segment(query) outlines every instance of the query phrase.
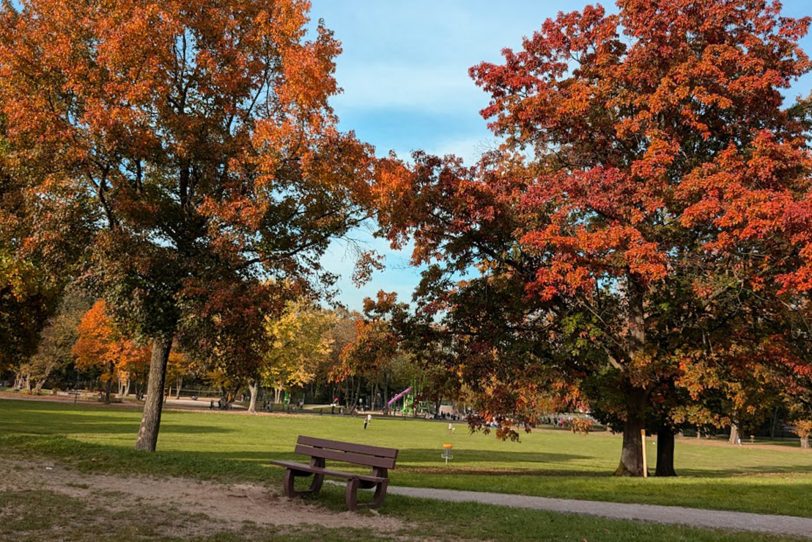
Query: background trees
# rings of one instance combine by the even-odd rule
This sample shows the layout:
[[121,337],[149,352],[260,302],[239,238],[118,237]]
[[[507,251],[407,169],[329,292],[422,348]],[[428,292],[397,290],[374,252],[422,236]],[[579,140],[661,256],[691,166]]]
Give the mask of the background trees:
[[78,328],[83,317],[90,308],[92,300],[88,298],[87,294],[74,286],[66,291],[54,316],[50,318],[40,335],[39,344],[35,353],[28,362],[20,366],[20,374],[24,376],[27,386],[33,386],[34,393],[39,393],[52,374],[65,369],[74,364],[73,348],[78,338]]
[[127,374],[135,371],[136,366],[146,364],[149,357],[148,349],[123,336],[121,332],[108,314],[106,303],[102,300],[98,300],[83,316],[76,329],[77,339],[72,348],[72,352],[76,359],[77,368],[81,369],[98,368],[102,373],[101,379],[105,384],[105,401],[110,402],[113,379],[122,374],[127,378]]
[[[318,367],[328,359],[334,342],[330,332],[336,322],[335,315],[317,307],[310,300],[303,299],[295,301],[288,302],[281,316],[274,319],[266,319],[264,329],[267,339],[267,349],[263,357],[261,372],[261,382],[274,389],[274,402],[280,403],[282,392],[302,387],[310,382],[315,378]],[[255,405],[254,395],[252,391],[252,405]]]

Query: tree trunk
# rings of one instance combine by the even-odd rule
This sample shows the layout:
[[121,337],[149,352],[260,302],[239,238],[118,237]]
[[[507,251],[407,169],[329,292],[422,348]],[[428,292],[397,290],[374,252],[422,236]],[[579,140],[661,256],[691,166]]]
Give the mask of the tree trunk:
[[155,451],[157,444],[163,400],[163,393],[168,359],[172,344],[172,336],[167,336],[162,338],[158,338],[153,341],[148,380],[147,395],[143,411],[141,423],[135,446],[137,450]]
[[624,424],[623,441],[620,462],[614,474],[617,476],[643,476],[642,442],[641,432],[644,428],[644,423],[641,417],[636,414],[630,414]]
[[250,395],[250,401],[248,409],[248,413],[256,413],[256,406],[259,386],[257,380],[251,380],[248,384]]
[[732,423],[730,429],[729,444],[734,445],[739,444],[739,432],[737,424]]
[[131,379],[128,373],[125,382],[125,387],[124,385],[123,395],[124,397],[128,397],[130,392],[131,380]]
[[111,397],[113,380],[115,368],[114,362],[110,361],[108,364],[108,372],[105,389],[105,403],[108,404],[111,402]]
[[384,413],[388,415],[389,411],[388,402],[390,398],[389,395],[389,375],[387,371],[384,377],[383,399],[382,406]]
[[809,435],[806,435],[801,437],[800,438],[801,449],[808,449],[810,448]]
[[176,381],[176,389],[177,387],[176,394],[176,400],[179,400],[181,395],[181,390],[183,381],[182,377],[178,377]]
[[657,461],[656,465],[655,476],[660,477],[671,477],[676,476],[674,465],[675,432],[669,428],[661,428],[657,434]]
[[[646,397],[644,391],[627,384],[625,388],[627,402],[620,462],[614,474],[618,476],[643,476],[643,463],[641,431],[645,428],[645,409]],[[627,325],[628,329],[627,354],[631,360],[645,352],[646,342],[645,315],[644,303],[645,287],[631,274],[626,275],[626,299],[628,304]]]

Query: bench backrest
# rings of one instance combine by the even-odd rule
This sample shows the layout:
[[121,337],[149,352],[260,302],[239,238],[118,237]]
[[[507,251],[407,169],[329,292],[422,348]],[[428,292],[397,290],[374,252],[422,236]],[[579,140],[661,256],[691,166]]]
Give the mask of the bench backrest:
[[321,458],[341,461],[354,464],[387,469],[394,468],[398,452],[397,449],[388,448],[336,441],[305,436],[299,436],[295,450],[296,453]]

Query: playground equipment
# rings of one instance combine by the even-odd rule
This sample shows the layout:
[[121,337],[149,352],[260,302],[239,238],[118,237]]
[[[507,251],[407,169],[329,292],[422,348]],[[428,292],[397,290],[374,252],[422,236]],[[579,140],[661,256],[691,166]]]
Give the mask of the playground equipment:
[[412,388],[412,386],[410,386],[404,390],[396,395],[387,402],[387,408],[391,408],[393,404],[411,392]]
[[387,402],[387,409],[391,409],[394,404],[399,400],[403,399],[403,404],[401,409],[401,413],[405,415],[410,411],[413,407],[414,398],[410,394],[413,388],[414,387],[410,386],[404,390],[393,397]]

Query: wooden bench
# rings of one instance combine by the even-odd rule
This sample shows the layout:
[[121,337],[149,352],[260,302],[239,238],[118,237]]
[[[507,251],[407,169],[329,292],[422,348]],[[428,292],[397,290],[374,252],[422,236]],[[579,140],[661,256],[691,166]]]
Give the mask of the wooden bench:
[[[286,468],[283,484],[284,494],[290,498],[307,494],[316,494],[320,491],[325,477],[345,479],[347,483],[345,494],[346,505],[349,510],[356,510],[359,506],[357,496],[358,489],[375,489],[372,502],[365,506],[378,507],[383,503],[388,485],[388,470],[394,468],[398,450],[389,448],[378,447],[323,439],[299,435],[295,449],[296,454],[308,455],[311,459],[309,464],[287,461],[272,461],[272,463]],[[326,468],[326,459],[370,467],[370,474],[351,473]],[[294,486],[295,477],[313,477],[308,489],[304,491],[295,491]]]

